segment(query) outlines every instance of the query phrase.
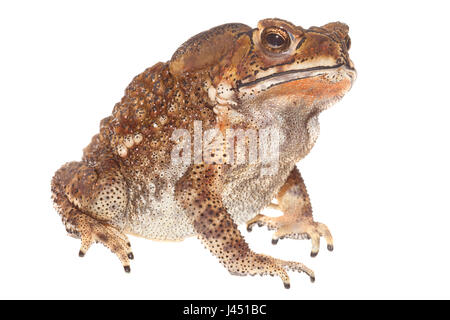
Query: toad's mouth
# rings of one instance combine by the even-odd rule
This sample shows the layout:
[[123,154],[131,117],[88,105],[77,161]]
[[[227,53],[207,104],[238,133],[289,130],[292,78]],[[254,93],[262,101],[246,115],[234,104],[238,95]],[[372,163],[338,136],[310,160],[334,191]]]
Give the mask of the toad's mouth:
[[303,69],[289,70],[276,73],[247,82],[239,82],[237,86],[237,90],[242,93],[246,93],[251,95],[261,91],[264,91],[276,86],[298,80],[321,76],[324,76],[329,82],[338,82],[345,78],[349,80],[353,83],[356,78],[356,70],[343,64],[339,64],[332,66],[322,66]]

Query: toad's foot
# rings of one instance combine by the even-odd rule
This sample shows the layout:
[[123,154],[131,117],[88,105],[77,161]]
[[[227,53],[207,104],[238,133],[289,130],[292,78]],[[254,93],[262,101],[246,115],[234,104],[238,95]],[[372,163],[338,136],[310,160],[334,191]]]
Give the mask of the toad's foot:
[[259,214],[247,222],[247,230],[250,232],[255,224],[259,226],[267,226],[269,230],[276,230],[272,237],[272,243],[277,244],[278,240],[283,238],[300,239],[311,239],[312,242],[311,257],[314,257],[318,254],[320,246],[320,237],[324,237],[327,243],[327,249],[332,252],[333,248],[333,240],[330,231],[326,225],[318,222],[315,222],[311,219],[306,219],[298,221],[291,221],[284,216],[276,217],[270,217],[260,214]]
[[259,275],[269,275],[273,276],[276,275],[280,277],[283,282],[285,288],[288,289],[290,288],[290,280],[288,275],[286,271],[303,272],[307,274],[310,278],[311,283],[315,281],[315,275],[313,271],[301,263],[297,262],[283,260],[274,258],[270,256],[262,254],[258,254],[251,252],[245,259],[249,261],[243,263],[243,264],[249,266],[243,270],[235,271],[230,268],[229,270],[231,274],[236,275],[252,275],[250,276]]
[[122,264],[126,273],[130,272],[130,260],[134,259],[130,243],[126,235],[119,231],[115,228],[94,219],[86,215],[80,215],[78,218],[78,224],[77,228],[81,239],[81,247],[79,253],[79,257],[84,257],[91,245],[96,242],[102,243],[106,247],[108,248],[118,257]]

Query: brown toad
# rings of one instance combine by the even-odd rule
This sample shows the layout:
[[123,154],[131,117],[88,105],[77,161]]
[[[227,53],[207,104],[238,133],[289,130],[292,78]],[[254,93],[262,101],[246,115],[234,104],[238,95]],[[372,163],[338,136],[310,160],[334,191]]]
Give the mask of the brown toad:
[[[100,122],[100,131],[86,148],[81,162],[69,162],[58,170],[52,180],[52,197],[68,233],[81,239],[80,257],[84,255],[94,242],[102,243],[118,256],[126,272],[130,271],[129,261],[133,256],[127,234],[158,240],[181,240],[195,234],[232,274],[246,275],[267,274],[280,276],[286,288],[290,286],[287,270],[304,271],[314,280],[314,273],[301,263],[282,260],[252,252],[236,225],[247,221],[248,231],[256,224],[275,230],[272,240],[274,244],[281,238],[312,239],[311,257],[318,253],[320,237],[325,237],[329,251],[333,249],[332,237],[326,225],[313,220],[310,202],[303,180],[295,164],[309,153],[319,133],[318,114],[342,97],[352,86],[356,73],[348,54],[350,43],[347,25],[337,22],[307,29],[279,19],[264,19],[254,29],[242,24],[225,24],[196,35],[181,46],[169,62],[156,64],[134,78],[121,101],[116,104],[111,115]],[[268,206],[279,209],[284,215],[275,219],[259,213]],[[235,153],[233,146],[248,153]],[[265,150],[265,143],[277,148]],[[272,160],[265,163],[263,155]],[[235,135],[227,139],[231,131]]]

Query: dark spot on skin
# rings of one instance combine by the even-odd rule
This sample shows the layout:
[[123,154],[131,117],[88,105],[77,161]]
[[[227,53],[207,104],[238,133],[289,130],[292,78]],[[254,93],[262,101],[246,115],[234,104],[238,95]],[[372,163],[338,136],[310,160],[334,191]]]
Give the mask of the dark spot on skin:
[[102,233],[98,234],[97,235],[98,239],[102,241],[103,242],[107,242],[109,240],[107,235]]

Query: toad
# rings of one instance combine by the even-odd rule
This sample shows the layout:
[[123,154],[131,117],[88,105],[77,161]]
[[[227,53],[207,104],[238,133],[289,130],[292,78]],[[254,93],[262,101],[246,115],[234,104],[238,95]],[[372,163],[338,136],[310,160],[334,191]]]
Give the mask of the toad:
[[[317,256],[321,237],[326,241],[328,250],[333,250],[332,236],[327,226],[313,219],[310,200],[304,182],[296,164],[310,152],[319,134],[318,115],[343,97],[350,89],[356,77],[356,71],[349,57],[350,41],[347,25],[337,22],[306,29],[281,19],[263,19],[254,28],[236,23],[222,25],[196,35],[181,45],[168,62],[156,64],[135,77],[125,91],[123,98],[115,105],[111,115],[101,120],[99,132],[84,150],[81,161],[65,163],[55,174],[51,183],[52,199],[68,233],[81,240],[80,257],[84,256],[93,243],[102,243],[119,258],[126,272],[130,272],[130,261],[134,258],[127,234],[149,239],[173,241],[196,236],[230,273],[238,275],[275,275],[281,278],[285,287],[290,288],[289,271],[305,272],[314,282],[314,272],[300,262],[286,261],[252,251],[237,226],[246,222],[248,232],[256,225],[273,230],[272,243],[284,238],[312,240],[311,256]],[[267,207],[277,209],[284,214],[276,218],[260,214]]]

